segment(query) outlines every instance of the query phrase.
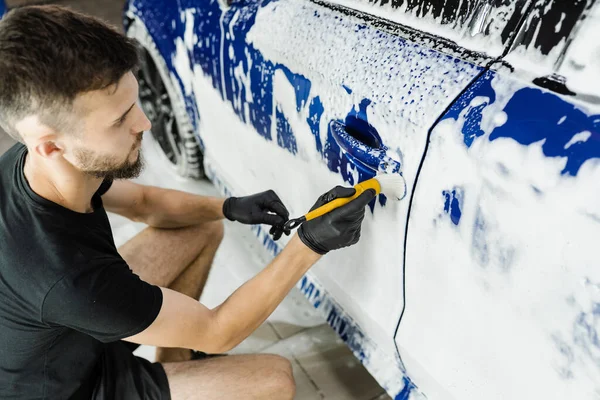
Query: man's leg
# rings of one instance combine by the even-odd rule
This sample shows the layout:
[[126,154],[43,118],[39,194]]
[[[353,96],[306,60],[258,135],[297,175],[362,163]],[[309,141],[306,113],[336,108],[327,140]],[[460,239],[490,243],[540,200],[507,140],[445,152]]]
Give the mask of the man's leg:
[[172,400],[183,400],[202,399],[207,400],[228,399],[266,399],[289,400],[293,399],[295,392],[295,384],[290,362],[286,359],[277,355],[263,354],[255,355],[240,355],[212,358],[199,361],[192,361],[163,364],[169,384]]
[[[139,275],[142,280],[155,285],[172,289],[195,299],[199,299],[207,279],[214,256],[222,240],[223,234],[223,222],[213,222],[179,229],[165,229],[147,228],[119,248],[119,252],[134,272]],[[191,351],[186,349],[166,349],[158,348],[156,355],[156,362],[169,362],[190,360]]]

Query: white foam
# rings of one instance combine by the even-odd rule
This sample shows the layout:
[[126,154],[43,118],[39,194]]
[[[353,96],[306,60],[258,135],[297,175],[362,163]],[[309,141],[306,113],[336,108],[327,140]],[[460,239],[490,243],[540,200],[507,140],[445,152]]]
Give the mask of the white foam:
[[335,2],[346,7],[389,20],[420,31],[452,41],[460,46],[473,51],[484,53],[491,57],[496,57],[502,54],[504,47],[501,41],[501,34],[505,27],[507,21],[515,10],[516,2],[510,2],[506,5],[490,8],[493,12],[494,16],[478,21],[488,28],[489,34],[484,36],[475,26],[472,33],[468,22],[463,26],[454,26],[450,24],[443,23],[443,12],[437,19],[428,14],[424,16],[417,16],[417,8],[408,11],[409,2],[405,1],[400,7],[394,8],[391,2],[381,5],[379,1],[369,2],[362,0],[335,0]]
[[[535,37],[529,46],[519,45],[504,59],[513,66],[518,68],[520,73],[528,79],[556,74],[565,78],[566,85],[570,90],[579,94],[600,97],[600,44],[597,39],[600,35],[600,4],[595,4],[588,12],[584,19],[577,24],[569,36],[569,43],[565,37],[547,54],[543,54],[540,49],[533,46],[536,42]],[[565,16],[563,12],[562,18],[555,28],[558,33]],[[537,37],[541,25],[539,23],[535,34]]]
[[189,10],[185,10],[185,25],[184,36],[183,36],[185,44],[190,51],[193,50],[194,42],[194,18],[195,10],[191,9],[187,9]]
[[555,29],[555,33],[557,33],[561,30],[562,24],[566,16],[566,14],[564,12],[561,14],[561,18],[557,24],[556,23]]
[[[190,65],[189,51],[184,42],[180,37],[175,40],[176,49],[176,53],[172,56],[172,63],[174,67],[184,86],[185,94],[190,96],[192,89],[191,81],[192,79]],[[171,79],[175,79],[173,75],[171,75]]]
[[591,137],[591,132],[587,131],[586,131],[575,134],[572,138],[571,138],[567,144],[565,144],[564,149],[567,149],[576,143],[585,142]]
[[580,94],[588,94],[600,97],[600,43],[598,39],[600,36],[600,4],[596,3],[590,11],[585,20],[571,36],[573,39],[557,72],[566,78],[569,89]]

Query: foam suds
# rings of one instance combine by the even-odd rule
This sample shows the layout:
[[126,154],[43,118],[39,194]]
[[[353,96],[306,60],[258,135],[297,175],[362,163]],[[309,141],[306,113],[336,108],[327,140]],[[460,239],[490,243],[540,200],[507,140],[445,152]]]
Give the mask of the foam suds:
[[590,11],[580,29],[572,35],[573,39],[563,61],[557,71],[558,74],[565,77],[569,89],[580,94],[589,94],[600,98],[600,44],[597,39],[600,38],[600,3],[596,3]]
[[[524,76],[528,79],[556,74],[565,78],[565,83],[569,90],[581,95],[594,96],[599,103],[600,95],[600,45],[598,41],[600,34],[600,4],[595,4],[587,13],[584,20],[576,25],[569,37],[569,42],[565,37],[545,55],[539,48],[534,46],[536,40],[532,38],[530,46],[518,45],[505,59],[508,63],[524,72]],[[555,28],[556,32],[560,30],[564,17],[562,13],[562,18]]]
[[[490,33],[486,36],[473,27],[473,32],[467,24],[461,26],[458,22],[456,26],[445,23],[444,16],[448,13],[441,13],[437,18],[428,13],[423,16],[416,15],[420,7],[414,7],[413,3],[406,1],[399,7],[393,7],[391,2],[381,5],[384,1],[348,0],[336,0],[335,2],[352,9],[383,18],[441,38],[446,38],[462,47],[472,51],[484,53],[491,57],[501,56],[504,46],[501,41],[501,34],[510,18],[515,10],[515,2],[510,2],[506,5],[490,8],[494,15],[486,17],[489,22],[487,28]],[[410,3],[411,10],[408,9]]]

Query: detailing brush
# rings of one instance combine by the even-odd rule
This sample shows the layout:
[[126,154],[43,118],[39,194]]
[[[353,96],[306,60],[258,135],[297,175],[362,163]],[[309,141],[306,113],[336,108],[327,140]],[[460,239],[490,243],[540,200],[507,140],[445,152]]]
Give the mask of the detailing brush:
[[288,231],[297,227],[304,222],[311,220],[326,214],[350,202],[360,196],[365,190],[374,189],[377,195],[381,193],[396,200],[401,200],[406,195],[406,184],[402,175],[398,174],[378,174],[377,176],[368,180],[362,182],[354,186],[356,192],[353,196],[345,198],[338,198],[314,210],[299,218],[289,220],[284,226],[284,230]]

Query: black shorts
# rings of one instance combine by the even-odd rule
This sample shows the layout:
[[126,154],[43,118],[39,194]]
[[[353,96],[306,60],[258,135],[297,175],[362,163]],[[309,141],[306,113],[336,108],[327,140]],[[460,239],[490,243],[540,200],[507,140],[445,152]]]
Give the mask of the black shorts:
[[132,354],[139,345],[122,341],[105,344],[105,350],[98,367],[98,375],[92,398],[94,400],[171,400],[167,377],[162,365],[158,363],[152,363],[143,358],[137,357]]

